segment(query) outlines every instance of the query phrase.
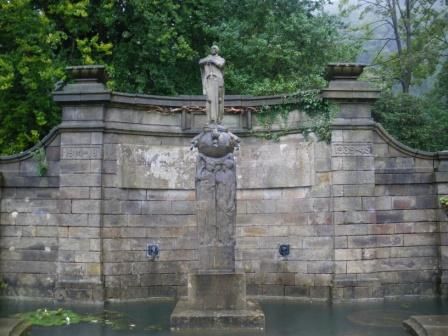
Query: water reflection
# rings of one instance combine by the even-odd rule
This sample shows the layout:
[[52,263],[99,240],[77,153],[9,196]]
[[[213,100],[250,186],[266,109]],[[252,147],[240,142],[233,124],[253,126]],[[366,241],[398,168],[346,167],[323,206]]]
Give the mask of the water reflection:
[[[402,321],[412,315],[439,314],[448,314],[448,301],[440,299],[428,299],[426,300],[412,300],[381,303],[339,304],[281,301],[283,302],[261,302],[266,316],[266,336],[378,336],[401,336],[408,335],[401,325]],[[103,313],[105,323],[85,323],[51,328],[33,327],[29,334],[31,336],[50,336],[93,335],[107,336],[140,335],[153,335],[158,336],[173,335],[169,330],[169,317],[174,307],[174,302],[143,302],[138,303],[121,303],[107,304],[104,311],[102,307],[81,305],[63,307],[81,313],[96,314]],[[39,302],[26,302],[3,300],[0,304],[0,316],[3,317],[44,307],[51,309],[59,307],[52,304]],[[188,333],[192,336],[205,336],[204,331]],[[253,336],[242,332],[231,332],[235,336]],[[215,332],[212,336],[220,336],[227,333]],[[112,319],[119,320],[119,323],[106,323]]]

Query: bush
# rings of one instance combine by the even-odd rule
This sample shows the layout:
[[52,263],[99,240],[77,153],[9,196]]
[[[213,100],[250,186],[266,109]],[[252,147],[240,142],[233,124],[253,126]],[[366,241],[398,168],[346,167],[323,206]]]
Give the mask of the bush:
[[372,113],[375,120],[383,125],[387,131],[391,133],[395,138],[412,148],[429,151],[438,151],[448,149],[448,114],[439,102],[428,97],[417,97],[407,94],[399,94],[395,95],[386,91],[374,106]]

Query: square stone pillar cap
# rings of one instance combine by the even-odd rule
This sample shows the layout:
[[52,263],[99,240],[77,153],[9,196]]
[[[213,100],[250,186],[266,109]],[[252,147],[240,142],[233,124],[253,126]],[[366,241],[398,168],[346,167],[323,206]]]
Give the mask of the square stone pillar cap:
[[327,66],[325,78],[329,80],[329,86],[322,90],[322,97],[331,100],[362,101],[373,101],[379,98],[380,90],[372,87],[370,83],[364,81],[360,81],[359,78],[366,66],[365,64],[347,63],[331,63]]
[[107,80],[107,76],[104,65],[82,65],[80,66],[70,66],[66,67],[67,75],[71,78],[76,82],[91,81],[105,84]]
[[53,96],[54,101],[60,104],[81,104],[85,102],[101,102],[110,101],[111,97],[111,92],[107,89],[105,84],[107,79],[107,77],[104,65],[84,65],[82,66],[72,66],[66,67],[67,77],[72,81],[70,81],[54,91]]
[[326,68],[325,75],[325,79],[330,80],[357,80],[362,73],[364,69],[367,65],[359,63],[329,63]]

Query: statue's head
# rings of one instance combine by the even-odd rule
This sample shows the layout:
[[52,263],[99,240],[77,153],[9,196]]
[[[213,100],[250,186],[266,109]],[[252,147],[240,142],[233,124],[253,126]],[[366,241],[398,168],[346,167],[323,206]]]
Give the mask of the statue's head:
[[211,48],[211,55],[217,55],[219,52],[219,47],[217,45],[213,45]]

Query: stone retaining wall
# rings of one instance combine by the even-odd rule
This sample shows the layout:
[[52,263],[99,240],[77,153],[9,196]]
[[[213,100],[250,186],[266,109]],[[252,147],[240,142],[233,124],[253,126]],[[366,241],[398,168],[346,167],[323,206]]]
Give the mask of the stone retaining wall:
[[[3,294],[8,296],[39,297],[88,302],[182,296],[186,294],[186,274],[198,265],[194,180],[195,153],[189,151],[189,142],[199,130],[205,116],[198,107],[204,105],[203,97],[155,97],[108,92],[93,71],[89,81],[77,80],[54,94],[55,100],[63,106],[63,122],[43,140],[49,169],[45,176],[38,176],[36,163],[29,151],[19,155],[0,158],[0,171],[3,175],[0,209],[0,269],[2,280],[8,284]],[[319,141],[312,135],[304,138],[299,129],[310,120],[302,113],[293,110],[287,122],[288,132],[276,141],[254,136],[254,131],[261,130],[252,107],[282,103],[281,97],[226,97],[227,111],[223,122],[242,138],[241,149],[236,156],[238,177],[236,245],[236,267],[247,274],[247,291],[249,295],[300,297],[339,300],[365,299],[407,295],[434,295],[447,292],[448,274],[447,217],[438,205],[438,197],[448,194],[448,152],[427,153],[410,149],[394,140],[371,119],[370,108],[379,93],[365,83],[352,79],[332,80],[322,95],[340,107],[332,126],[331,144]],[[155,261],[146,254],[147,244],[158,244],[160,252]],[[284,257],[279,254],[280,244],[290,244],[290,254]],[[285,127],[279,122],[273,129]]]

